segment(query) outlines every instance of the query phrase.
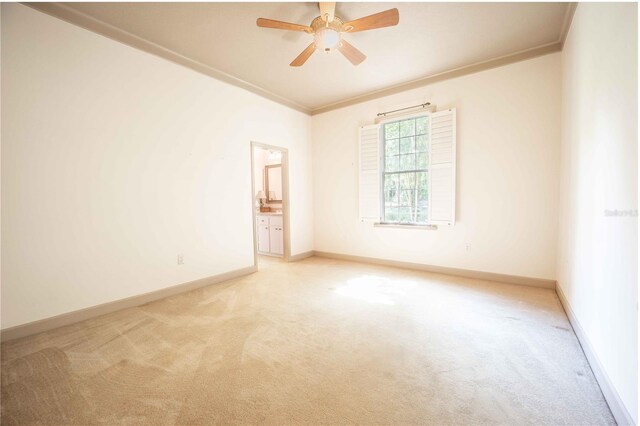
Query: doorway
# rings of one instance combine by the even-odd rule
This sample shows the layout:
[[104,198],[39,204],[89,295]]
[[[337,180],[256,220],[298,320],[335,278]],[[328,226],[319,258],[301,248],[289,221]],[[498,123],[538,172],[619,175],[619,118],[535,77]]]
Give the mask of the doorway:
[[264,265],[288,260],[290,256],[289,209],[288,149],[280,147],[251,141],[251,155],[252,209],[254,256],[254,266],[259,267],[260,262]]

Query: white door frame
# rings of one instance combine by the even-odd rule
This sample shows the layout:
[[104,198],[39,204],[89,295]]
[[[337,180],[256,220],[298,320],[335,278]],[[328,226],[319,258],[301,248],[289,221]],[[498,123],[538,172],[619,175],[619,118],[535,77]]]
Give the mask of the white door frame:
[[284,253],[283,258],[287,263],[290,258],[290,248],[289,203],[289,172],[288,149],[286,148],[259,142],[251,141],[250,145],[251,165],[251,190],[252,200],[251,204],[252,210],[254,259],[254,265],[257,269],[258,263],[257,236],[257,223],[256,225],[257,214],[255,204],[256,189],[255,186],[255,167],[254,152],[255,148],[260,148],[269,150],[276,150],[282,153],[281,161],[282,167],[282,201],[283,223],[284,228],[283,233]]

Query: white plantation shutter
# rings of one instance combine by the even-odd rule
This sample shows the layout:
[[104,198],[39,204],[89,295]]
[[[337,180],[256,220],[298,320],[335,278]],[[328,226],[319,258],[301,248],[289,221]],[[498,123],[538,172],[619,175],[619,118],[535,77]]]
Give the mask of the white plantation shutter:
[[380,144],[379,138],[380,134],[380,126],[376,124],[374,125],[362,126],[359,130],[359,214],[361,220],[379,220],[380,216],[380,154],[379,150]]
[[453,225],[455,221],[455,197],[456,175],[456,108],[430,114],[429,127],[429,164],[428,193],[429,223],[435,225]]

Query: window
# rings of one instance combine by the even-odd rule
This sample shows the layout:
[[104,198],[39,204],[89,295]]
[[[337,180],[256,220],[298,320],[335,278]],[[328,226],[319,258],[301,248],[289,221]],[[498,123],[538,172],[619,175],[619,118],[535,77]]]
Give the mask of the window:
[[360,126],[358,132],[358,155],[359,219],[364,222],[417,225],[450,226],[455,225],[456,203],[456,129],[457,113],[455,107],[439,111],[424,112],[382,123]]
[[384,123],[382,127],[382,137],[383,161],[381,179],[383,196],[382,211],[382,222],[389,223],[428,224],[428,122],[429,116],[423,115],[396,121]]

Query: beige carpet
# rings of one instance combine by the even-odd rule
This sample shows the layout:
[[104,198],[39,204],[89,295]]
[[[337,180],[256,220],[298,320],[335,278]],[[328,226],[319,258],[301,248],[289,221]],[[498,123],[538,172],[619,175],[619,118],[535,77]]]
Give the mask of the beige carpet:
[[316,258],[295,263],[264,261],[256,274],[2,345],[2,425],[23,424],[189,425],[204,424],[572,424],[615,424],[554,291]]

